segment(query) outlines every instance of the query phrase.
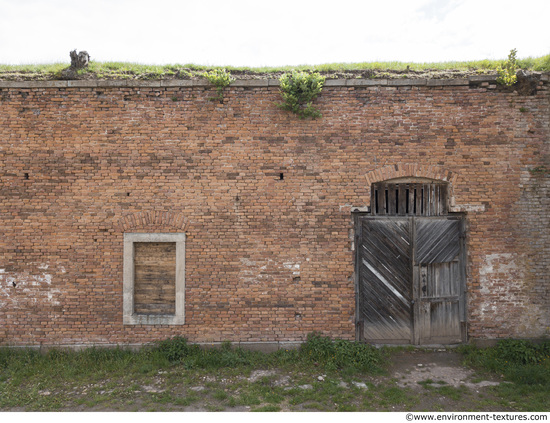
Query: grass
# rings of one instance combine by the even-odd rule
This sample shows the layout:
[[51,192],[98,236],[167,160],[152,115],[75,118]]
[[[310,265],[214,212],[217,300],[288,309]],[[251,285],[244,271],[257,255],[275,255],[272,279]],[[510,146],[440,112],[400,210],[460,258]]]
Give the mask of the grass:
[[[204,72],[214,69],[224,69],[236,75],[240,73],[257,74],[277,74],[294,70],[336,73],[371,71],[377,71],[372,77],[392,77],[392,72],[411,73],[420,72],[424,73],[450,71],[456,71],[478,73],[494,73],[498,66],[502,65],[503,60],[478,60],[476,61],[459,61],[424,63],[401,62],[397,61],[389,62],[331,63],[312,65],[268,67],[247,67],[221,66],[215,67],[192,64],[149,65],[145,64],[120,62],[99,62],[91,61],[88,68],[78,72],[83,76],[88,75],[101,79],[152,79],[175,78],[185,79],[202,77]],[[56,63],[52,64],[38,64],[16,65],[0,64],[0,78],[6,78],[15,74],[24,79],[60,79],[61,71],[68,67],[68,63]],[[527,70],[546,72],[550,72],[550,54],[539,57],[529,57],[517,60],[518,67]]]
[[504,383],[492,388],[493,393],[501,398],[504,404],[513,404],[515,409],[519,411],[548,411],[548,399],[550,395],[550,340],[538,344],[523,340],[502,340],[494,347],[482,349],[469,345],[461,348],[466,364],[483,371],[502,376],[508,383]]
[[[184,338],[175,338],[159,342],[135,352],[123,349],[105,349],[93,348],[81,351],[51,350],[44,354],[34,350],[0,349],[0,410],[18,409],[46,411],[68,409],[122,409],[136,407],[142,410],[185,408],[199,402],[204,409],[216,411],[234,407],[254,407],[261,411],[279,411],[280,405],[296,398],[298,404],[317,397],[327,400],[340,392],[334,389],[334,383],[325,385],[317,392],[306,392],[302,389],[287,390],[277,385],[278,377],[271,373],[254,381],[248,379],[253,369],[270,369],[295,375],[296,383],[302,384],[314,382],[319,372],[336,372],[345,367],[347,373],[361,374],[381,372],[382,354],[372,347],[348,341],[334,341],[313,334],[303,348],[296,350],[282,350],[269,354],[235,348],[228,342],[217,348],[203,348],[190,344]],[[339,356],[349,350],[357,351],[363,361],[358,365],[338,362],[330,355],[322,356],[311,351],[319,352],[324,347]]]
[[268,354],[243,350],[226,343],[219,348],[202,349],[180,337],[163,341],[137,351],[93,348],[79,352],[52,350],[44,354],[31,350],[0,349],[0,410],[52,411],[135,411],[199,411],[261,411],[429,411],[452,410],[473,411],[496,410],[523,411],[548,411],[548,399],[550,388],[550,370],[547,344],[535,345],[521,341],[506,342],[489,349],[478,349],[472,346],[461,348],[465,361],[477,371],[495,376],[502,374],[511,382],[483,389],[481,393],[463,386],[456,388],[440,380],[426,379],[411,387],[402,388],[384,372],[392,353],[403,353],[403,348],[378,350],[364,344],[327,338],[313,334],[301,348],[296,350],[281,350]]

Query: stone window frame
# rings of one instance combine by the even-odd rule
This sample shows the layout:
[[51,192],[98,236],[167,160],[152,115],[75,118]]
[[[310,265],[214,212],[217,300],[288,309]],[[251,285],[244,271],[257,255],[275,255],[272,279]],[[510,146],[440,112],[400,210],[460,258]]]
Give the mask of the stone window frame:
[[[123,325],[181,325],[185,323],[185,245],[186,237],[185,233],[124,233],[124,239],[123,262]],[[176,269],[175,292],[175,315],[156,315],[138,314],[134,313],[134,242],[167,242],[176,243]]]

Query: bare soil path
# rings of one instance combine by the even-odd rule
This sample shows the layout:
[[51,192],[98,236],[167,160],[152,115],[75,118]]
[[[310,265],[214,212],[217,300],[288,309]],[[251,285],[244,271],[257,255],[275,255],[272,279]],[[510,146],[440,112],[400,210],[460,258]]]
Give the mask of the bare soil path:
[[456,388],[463,386],[476,390],[483,387],[499,385],[502,381],[494,377],[488,379],[492,380],[480,380],[488,377],[481,378],[475,371],[462,365],[462,356],[458,353],[444,349],[440,349],[435,351],[409,351],[392,355],[392,364],[389,371],[392,378],[396,379],[399,387],[405,387],[422,389],[420,382],[433,381],[427,385],[433,384],[452,386]]

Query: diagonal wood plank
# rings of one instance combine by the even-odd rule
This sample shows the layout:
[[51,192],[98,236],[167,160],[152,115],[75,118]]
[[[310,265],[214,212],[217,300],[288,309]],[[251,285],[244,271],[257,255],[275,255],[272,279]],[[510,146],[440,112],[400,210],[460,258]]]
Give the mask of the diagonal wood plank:
[[443,219],[415,218],[416,232],[416,244],[415,263],[439,263],[452,261],[460,253],[460,224],[459,220]]
[[360,317],[364,323],[364,336],[368,339],[380,341],[385,340],[411,340],[411,289],[410,282],[411,266],[410,223],[408,219],[373,219],[365,218],[362,223],[362,231],[361,244],[358,251],[360,277],[359,275]]

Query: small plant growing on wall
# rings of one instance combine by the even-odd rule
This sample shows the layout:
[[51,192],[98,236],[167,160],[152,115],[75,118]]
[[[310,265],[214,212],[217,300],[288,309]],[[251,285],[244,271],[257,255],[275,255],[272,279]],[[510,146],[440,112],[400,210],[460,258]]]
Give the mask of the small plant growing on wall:
[[529,170],[529,172],[533,175],[541,175],[550,174],[550,169],[543,165],[541,165]]
[[503,67],[499,66],[497,68],[497,72],[498,76],[497,79],[497,83],[508,86],[511,86],[515,84],[517,80],[516,74],[517,70],[516,56],[517,50],[513,48],[509,53],[507,61],[503,65]]
[[280,108],[295,113],[302,119],[309,117],[314,119],[321,116],[320,112],[311,104],[322,90],[325,80],[319,73],[312,73],[293,71],[294,72],[285,74],[280,77],[280,89],[283,100],[279,105]]
[[216,87],[217,97],[210,98],[211,101],[218,101],[223,104],[223,91],[225,87],[229,86],[234,79],[229,72],[224,69],[215,69],[210,71],[202,73],[203,75],[210,83]]

